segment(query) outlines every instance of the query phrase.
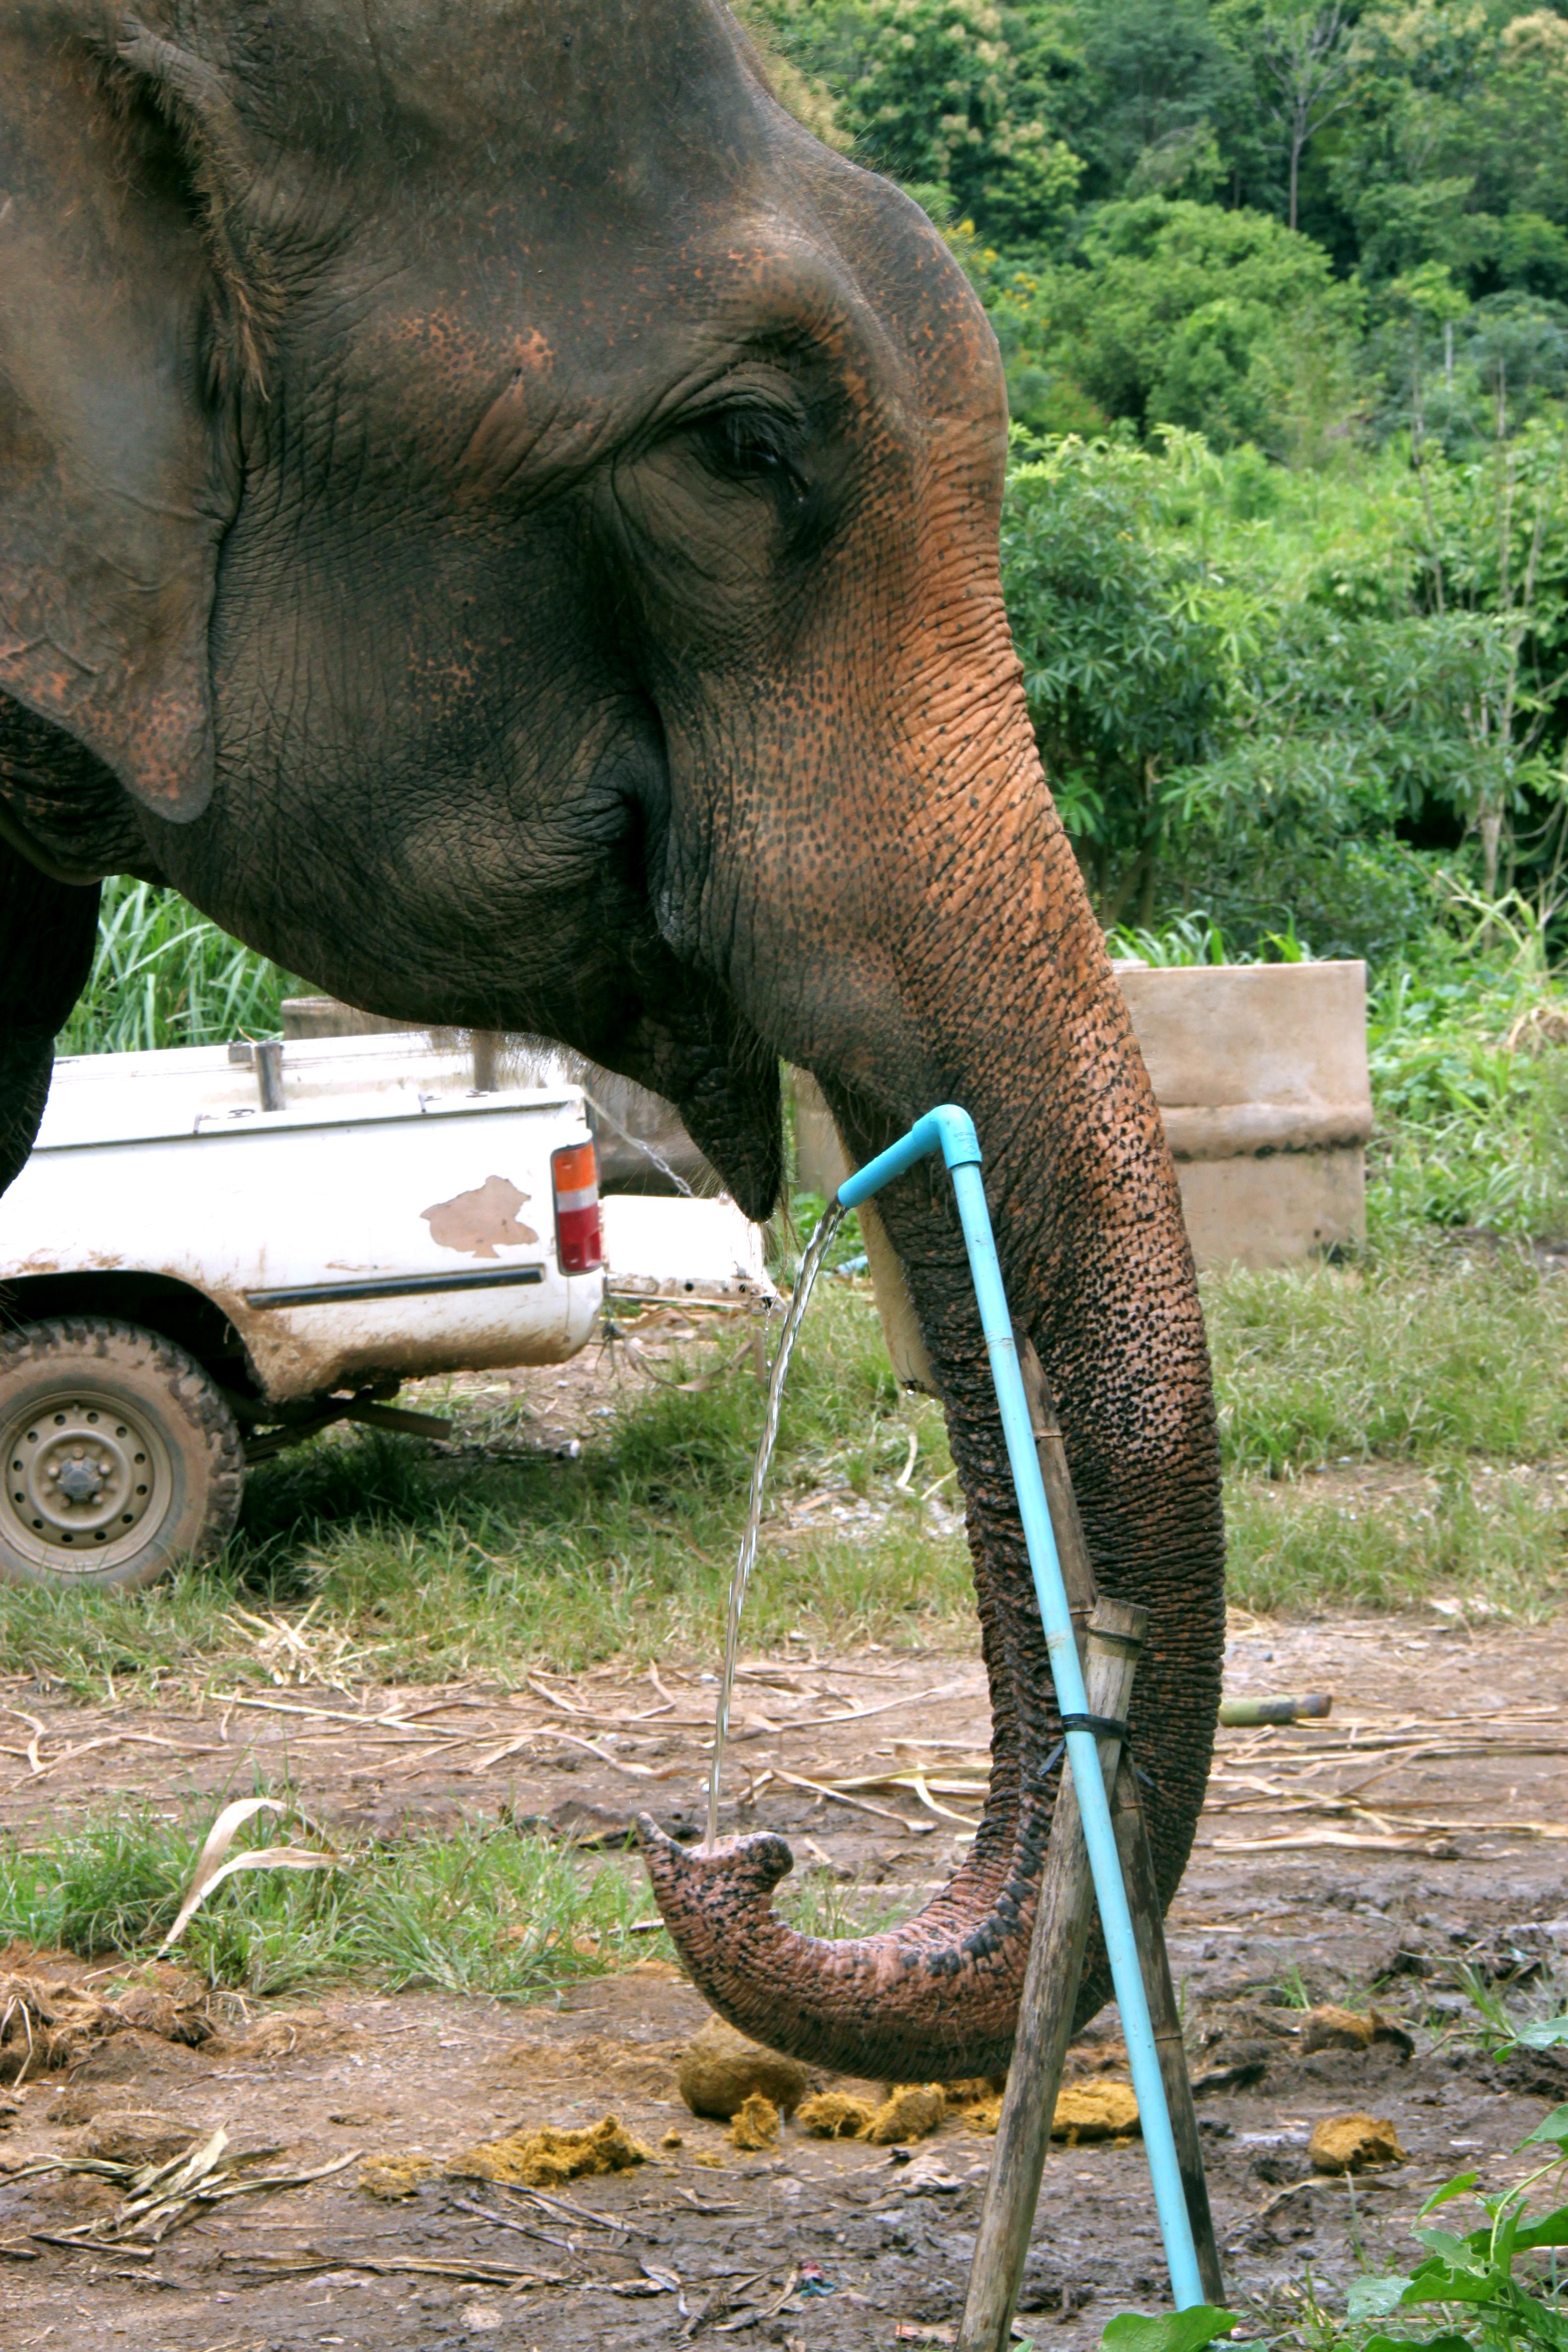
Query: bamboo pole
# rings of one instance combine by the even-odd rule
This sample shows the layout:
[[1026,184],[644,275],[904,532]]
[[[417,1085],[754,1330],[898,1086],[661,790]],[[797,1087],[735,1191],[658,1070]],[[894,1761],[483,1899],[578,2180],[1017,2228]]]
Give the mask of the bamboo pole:
[[[1196,2117],[1147,1832],[1132,1770],[1125,1764],[1107,1784],[1111,1792],[1112,1816],[1205,2294],[1215,2305],[1224,2302],[1223,2278],[1205,2180]],[[1074,1494],[1064,1445],[1045,1370],[1029,1339],[1016,1332],[1021,1372],[1059,1558],[1075,1623],[1087,1629],[1097,1605],[1097,1583]],[[1068,2018],[1076,2003],[1077,1972],[1069,1988],[1063,1987],[1062,2007]],[[1018,2273],[1028,2242],[1026,2224]],[[1117,1717],[1124,1710],[1094,1708]],[[1089,1899],[1086,1864],[1084,1903]],[[1064,1797],[1071,1778],[1064,1774]]]
[[[1094,1904],[1090,1869],[1070,1768],[1064,1762],[1042,1878],[1014,2048],[957,2341],[958,2352],[1005,2352],[1027,2252]],[[1136,1605],[1102,1599],[1089,1617],[1085,1673],[1089,1713],[1115,1721],[1124,1720],[1147,1612]],[[1111,1736],[1097,1742],[1108,1789],[1115,1777],[1121,1744]]]

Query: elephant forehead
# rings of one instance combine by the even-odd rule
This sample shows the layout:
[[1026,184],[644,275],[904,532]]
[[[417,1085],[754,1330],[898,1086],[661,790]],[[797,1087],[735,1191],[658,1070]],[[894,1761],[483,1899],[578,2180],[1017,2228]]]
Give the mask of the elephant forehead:
[[538,251],[522,220],[511,239],[488,232],[434,268],[426,255],[417,280],[362,316],[344,365],[374,402],[391,399],[417,425],[424,457],[473,497],[520,484],[542,489],[668,422],[743,364],[761,362],[792,376],[808,400],[829,395],[846,427],[861,436],[873,418],[881,433],[913,440],[959,413],[970,423],[1001,406],[1000,374],[989,330],[952,257],[921,216],[900,199],[899,236],[867,234],[854,254],[816,227],[770,208],[709,224],[683,240],[661,234],[616,243],[589,235]]

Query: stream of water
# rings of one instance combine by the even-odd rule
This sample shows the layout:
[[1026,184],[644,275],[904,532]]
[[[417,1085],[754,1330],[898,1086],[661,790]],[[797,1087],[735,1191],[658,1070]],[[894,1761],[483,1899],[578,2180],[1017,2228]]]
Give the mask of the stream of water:
[[771,1372],[765,1413],[752,1471],[747,1516],[729,1591],[724,1661],[716,1712],[714,1746],[708,1793],[706,1850],[711,1851],[716,1843],[720,1785],[728,1735],[744,1598],[758,1544],[767,1475],[776,1443],[784,1390],[795,1343],[823,1260],[846,1212],[835,1202],[828,1204],[804,1255],[785,1315],[778,1349]]

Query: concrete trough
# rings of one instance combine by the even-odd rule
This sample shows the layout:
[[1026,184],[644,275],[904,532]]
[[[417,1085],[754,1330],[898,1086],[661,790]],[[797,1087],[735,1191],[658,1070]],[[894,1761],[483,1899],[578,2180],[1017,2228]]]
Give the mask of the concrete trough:
[[[1373,1122],[1366,1045],[1365,967],[1359,961],[1291,964],[1153,968],[1127,962],[1115,965],[1177,1166],[1187,1228],[1198,1265],[1279,1266],[1322,1256],[1365,1237],[1364,1157]],[[826,1194],[849,1168],[816,1083],[796,1073],[795,1091],[801,1181]],[[868,1239],[868,1255],[880,1291],[883,1250]]]
[[1365,1149],[1373,1127],[1366,1039],[1365,966],[1357,961],[1293,964],[1155,968],[1127,964],[1116,967],[1176,1163],[1188,1233],[1198,1265],[1279,1266],[1322,1256],[1365,1237]]

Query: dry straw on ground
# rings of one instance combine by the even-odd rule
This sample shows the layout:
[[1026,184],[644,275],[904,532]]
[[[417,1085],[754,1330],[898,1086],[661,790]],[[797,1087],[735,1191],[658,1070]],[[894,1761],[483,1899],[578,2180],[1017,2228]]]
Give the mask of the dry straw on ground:
[[780,2113],[773,2102],[760,2092],[753,2091],[747,2095],[733,2117],[731,2134],[732,2143],[738,2150],[755,2152],[776,2147],[779,2138]]

